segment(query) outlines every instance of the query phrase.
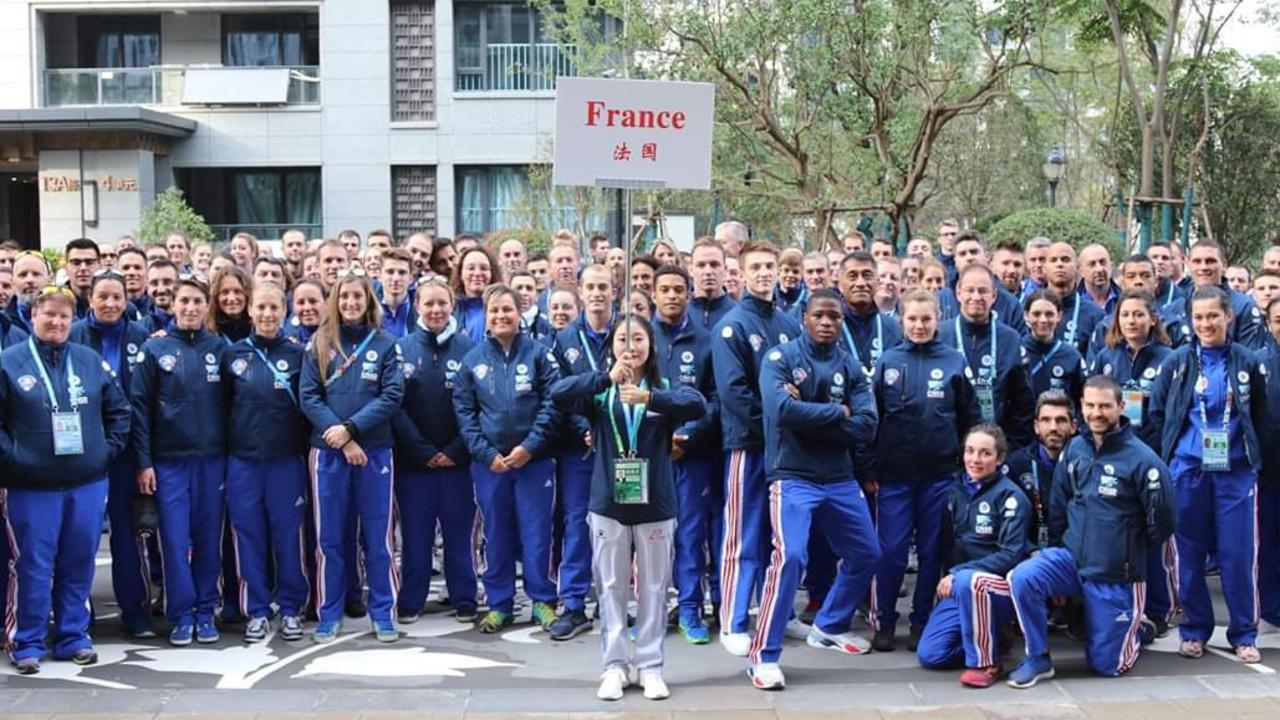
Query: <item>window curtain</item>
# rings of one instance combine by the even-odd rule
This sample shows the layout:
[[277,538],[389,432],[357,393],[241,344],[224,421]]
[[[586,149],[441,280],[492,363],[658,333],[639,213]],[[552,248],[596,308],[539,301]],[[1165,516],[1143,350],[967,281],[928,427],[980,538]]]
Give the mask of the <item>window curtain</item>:
[[488,230],[499,230],[512,228],[515,224],[514,209],[527,184],[527,179],[524,172],[516,168],[499,167],[493,169],[491,173],[492,180],[491,221]]
[[464,170],[459,173],[460,184],[458,210],[458,226],[460,231],[476,233],[485,231],[483,196],[483,170]]
[[281,48],[281,36],[274,32],[233,31],[226,35],[226,54],[229,66],[274,66],[280,64]]
[[285,202],[288,217],[284,222],[291,225],[319,225],[321,221],[321,206],[320,175],[319,171],[290,172],[286,177]]
[[160,60],[159,39],[158,35],[147,33],[128,33],[123,35],[123,67],[149,67],[159,64]]
[[246,225],[273,224],[280,223],[283,216],[281,185],[282,176],[278,173],[239,172],[232,176],[232,185],[235,204],[236,224]]

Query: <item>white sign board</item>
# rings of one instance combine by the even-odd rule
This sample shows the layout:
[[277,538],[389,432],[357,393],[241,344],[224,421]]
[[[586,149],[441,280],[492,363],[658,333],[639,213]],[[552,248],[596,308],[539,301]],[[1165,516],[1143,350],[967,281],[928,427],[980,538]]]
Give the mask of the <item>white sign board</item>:
[[714,85],[708,83],[668,82],[610,79],[561,77],[557,79],[553,182],[557,185],[644,189],[676,188],[709,189],[714,115]]

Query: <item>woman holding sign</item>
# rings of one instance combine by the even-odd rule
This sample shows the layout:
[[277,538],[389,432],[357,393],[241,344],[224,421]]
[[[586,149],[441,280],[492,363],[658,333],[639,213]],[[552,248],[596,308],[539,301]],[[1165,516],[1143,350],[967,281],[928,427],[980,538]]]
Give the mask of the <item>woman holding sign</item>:
[[[668,388],[653,354],[653,328],[645,318],[632,314],[615,325],[608,342],[615,360],[611,369],[575,375],[559,381],[551,392],[560,409],[590,418],[593,437],[599,438],[591,482],[588,520],[592,530],[593,566],[602,623],[602,641],[605,669],[597,695],[602,700],[619,700],[629,680],[629,667],[636,667],[646,698],[663,699],[669,694],[662,678],[663,638],[666,632],[666,589],[670,582],[677,500],[670,457],[672,435],[678,427],[707,413],[705,401],[697,390],[681,386]],[[633,650],[627,636],[627,609],[634,551],[638,607]]]
[[1204,286],[1191,295],[1189,320],[1195,335],[1191,343],[1176,350],[1160,367],[1151,396],[1151,423],[1160,429],[1162,454],[1174,476],[1177,495],[1177,530],[1175,535],[1180,572],[1179,589],[1185,616],[1179,627],[1181,638],[1180,655],[1199,659],[1214,628],[1214,610],[1205,577],[1205,559],[1216,548],[1228,614],[1227,638],[1241,662],[1258,663],[1261,657],[1256,644],[1258,615],[1257,562],[1258,552],[1257,507],[1257,478],[1262,458],[1258,435],[1265,404],[1264,372],[1251,351],[1229,339],[1234,318],[1230,296],[1218,286]]

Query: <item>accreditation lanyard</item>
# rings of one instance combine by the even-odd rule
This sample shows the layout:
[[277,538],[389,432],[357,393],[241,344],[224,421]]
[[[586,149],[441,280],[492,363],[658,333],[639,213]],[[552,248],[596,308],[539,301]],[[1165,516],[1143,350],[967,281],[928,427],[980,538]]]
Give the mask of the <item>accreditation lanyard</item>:
[[1032,369],[1031,374],[1033,378],[1039,373],[1055,354],[1062,344],[1062,340],[1058,340],[1042,358]]
[[[625,403],[617,402],[623,415],[627,433],[627,444],[624,445],[622,436],[613,409],[616,396],[616,386],[611,386],[608,391],[606,399],[606,407],[619,453],[627,457],[634,457],[637,450],[639,429],[645,413],[646,405],[640,404],[629,407]],[[647,382],[642,381],[640,385],[641,390],[647,388]]]
[[371,330],[361,343],[357,346],[351,355],[346,357],[343,363],[325,383],[325,387],[329,387],[345,374],[352,364],[360,357],[376,335],[377,328]]
[[[645,413],[645,404],[637,404],[630,411],[626,404],[619,402],[619,408],[623,415],[627,431],[629,444],[624,446],[622,436],[613,410],[616,393],[615,387],[611,386],[606,397],[605,410],[608,415],[620,456],[613,461],[613,501],[621,505],[643,505],[649,503],[648,459],[636,457],[639,428]],[[641,389],[647,385],[642,380]]]
[[[1033,490],[1035,501],[1035,509],[1037,521],[1037,544],[1041,547],[1048,547],[1048,534],[1040,483],[1039,462],[1033,457],[1031,464],[1034,486]],[[1032,451],[1033,455],[1039,453],[1039,448]]]
[[275,382],[280,385],[288,394],[292,402],[298,406],[298,400],[291,386],[289,375],[281,371],[274,366],[264,351],[256,346],[251,338],[247,338],[247,342],[249,346],[262,361],[273,377]]
[[[980,362],[980,368],[975,375],[989,380],[994,378],[997,361],[997,352],[998,346],[997,341],[998,329],[993,318],[990,325],[990,351],[991,367],[988,368]],[[955,329],[957,349],[965,358],[967,364],[969,361],[965,347],[962,332],[961,318],[957,316],[955,320]]]
[[[883,350],[883,323],[882,316],[877,312],[876,317],[876,338],[869,355],[870,359],[870,366],[862,366],[864,374],[870,377],[874,372],[874,368],[880,354]],[[862,365],[855,339],[846,322],[842,322],[842,328],[846,341],[855,360]]]
[[1230,455],[1229,432],[1233,401],[1233,391],[1230,384],[1230,373],[1226,374],[1226,395],[1222,419],[1222,428],[1217,430],[1210,429],[1207,411],[1208,378],[1204,371],[1203,361],[1198,349],[1197,354],[1200,361],[1200,376],[1197,382],[1196,392],[1202,424],[1203,453],[1202,458],[1202,469],[1211,472],[1228,472],[1230,468]]
[[588,339],[583,331],[580,328],[577,333],[579,337],[582,348],[592,372],[598,372],[598,364],[593,354],[592,346],[588,343]]
[[[997,362],[997,339],[998,329],[994,316],[990,322],[990,368],[983,362],[984,358],[979,358],[979,368],[974,374],[971,384],[976,394],[983,422],[992,423],[996,422],[994,391],[994,381]],[[965,348],[962,332],[961,318],[957,316],[955,320],[955,329],[957,348],[971,369]]]
[[[35,365],[39,372],[49,398],[52,412],[56,414],[60,413],[60,408],[55,389],[45,366],[37,351],[34,337],[28,337],[28,343],[29,349]],[[72,411],[75,411],[75,397],[81,393],[78,389],[79,380],[75,378],[70,348],[64,347],[66,361],[68,395]]]
[[1071,319],[1068,323],[1064,337],[1069,343],[1076,344],[1076,335],[1079,327],[1078,322],[1080,310],[1083,300],[1078,294],[1076,297]]

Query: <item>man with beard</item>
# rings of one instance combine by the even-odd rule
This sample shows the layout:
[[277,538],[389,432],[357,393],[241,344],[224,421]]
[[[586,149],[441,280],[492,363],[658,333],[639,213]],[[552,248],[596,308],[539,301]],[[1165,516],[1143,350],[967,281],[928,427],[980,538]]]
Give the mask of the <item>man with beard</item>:
[[48,263],[39,251],[23,251],[16,256],[13,267],[14,283],[17,301],[11,304],[10,319],[18,326],[29,333],[31,328],[31,309],[40,290],[51,282],[51,273]]
[[179,273],[177,265],[166,259],[153,261],[147,272],[147,291],[152,303],[148,326],[152,332],[166,329],[173,316],[173,300]]
[[291,229],[284,232],[281,238],[282,253],[286,264],[293,278],[302,279],[302,264],[307,248],[307,241],[306,236],[301,230]]
[[993,254],[990,268],[1005,289],[1016,297],[1022,295],[1025,270],[1025,257],[1021,248],[1016,243],[1006,242],[998,245]]
[[1047,527],[1045,521],[1054,475],[1058,461],[1069,440],[1076,434],[1077,426],[1074,402],[1062,391],[1050,390],[1041,394],[1036,403],[1034,426],[1036,442],[1010,453],[1006,462],[1006,474],[1020,486],[1032,504],[1031,540],[1037,548],[1047,547]]

